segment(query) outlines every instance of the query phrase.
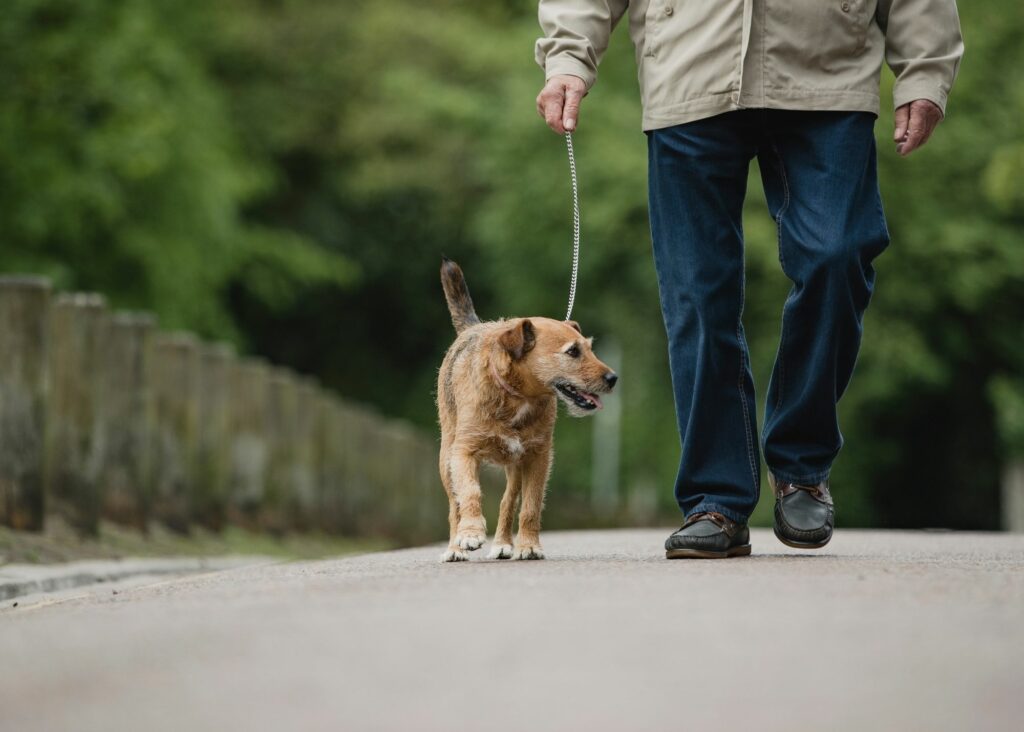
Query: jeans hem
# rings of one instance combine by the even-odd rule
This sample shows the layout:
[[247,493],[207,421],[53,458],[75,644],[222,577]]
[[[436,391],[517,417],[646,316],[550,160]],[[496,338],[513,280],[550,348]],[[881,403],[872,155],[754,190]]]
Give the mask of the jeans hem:
[[746,524],[749,517],[716,503],[708,502],[703,502],[693,509],[683,514],[686,519],[695,514],[706,512],[716,512],[735,522],[742,524]]
[[783,473],[769,468],[772,475],[777,481],[781,481],[799,485],[816,485],[827,480],[830,474],[829,469],[816,473],[803,476],[795,476],[791,474]]

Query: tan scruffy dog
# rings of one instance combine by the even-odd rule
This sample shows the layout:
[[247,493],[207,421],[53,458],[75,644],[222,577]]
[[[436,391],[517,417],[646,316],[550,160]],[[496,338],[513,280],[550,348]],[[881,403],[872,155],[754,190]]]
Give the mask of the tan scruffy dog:
[[[573,417],[592,414],[603,406],[598,393],[611,392],[618,376],[591,352],[592,339],[584,338],[577,323],[543,318],[521,318],[482,323],[477,316],[462,272],[456,263],[445,257],[441,269],[441,279],[451,316],[458,336],[446,355],[439,372],[438,405],[441,430],[440,475],[449,499],[450,542],[442,561],[463,561],[486,541],[486,524],[481,508],[481,490],[478,477],[479,466],[486,461],[504,466],[508,482],[500,506],[497,528],[489,557],[495,559],[543,559],[539,537],[541,512],[553,454],[552,442],[558,399],[564,401]],[[515,504],[521,498],[518,533],[513,543],[512,533]]]

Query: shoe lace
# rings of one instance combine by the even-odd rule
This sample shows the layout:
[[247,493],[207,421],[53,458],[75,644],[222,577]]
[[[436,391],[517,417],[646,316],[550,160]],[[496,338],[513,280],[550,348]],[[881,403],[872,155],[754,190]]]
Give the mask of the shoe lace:
[[808,485],[790,484],[794,489],[806,492],[819,499],[824,497],[824,491],[817,485]]
[[721,513],[711,511],[695,513],[688,517],[682,528],[688,526],[701,520],[709,520],[720,528],[724,529],[729,525],[729,520]]

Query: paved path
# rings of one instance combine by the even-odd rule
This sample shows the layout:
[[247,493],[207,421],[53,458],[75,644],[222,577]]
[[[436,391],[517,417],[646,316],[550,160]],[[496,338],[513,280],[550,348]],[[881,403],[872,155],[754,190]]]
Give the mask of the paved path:
[[23,599],[19,604],[26,604],[42,598],[34,598],[35,594],[51,594],[102,583],[116,583],[128,580],[152,582],[154,577],[178,576],[230,569],[257,564],[266,565],[274,562],[271,558],[254,556],[220,557],[209,559],[190,557],[120,559],[116,560],[87,560],[55,564],[12,564],[0,565],[0,601]]
[[765,531],[754,532],[754,557],[727,561],[664,561],[659,550],[664,530],[546,534],[546,562],[437,564],[440,546],[320,562],[244,568],[114,592],[108,586],[82,597],[0,610],[0,729],[13,731],[270,730],[517,730],[894,730],[1016,730],[1024,728],[1024,535],[840,532],[827,551],[797,557]]

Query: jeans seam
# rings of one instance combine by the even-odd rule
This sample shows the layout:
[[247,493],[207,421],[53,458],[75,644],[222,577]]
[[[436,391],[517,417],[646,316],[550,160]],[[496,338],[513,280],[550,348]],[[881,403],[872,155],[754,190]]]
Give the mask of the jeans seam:
[[759,473],[756,459],[754,454],[752,429],[743,386],[744,375],[747,363],[747,352],[744,346],[742,336],[742,317],[745,299],[745,255],[741,253],[741,279],[739,311],[736,330],[737,342],[740,352],[740,362],[737,386],[742,408],[744,423],[749,466],[751,470],[751,475],[753,494],[756,502],[758,491],[758,483]]
[[[781,180],[783,185],[784,199],[776,217],[777,229],[777,242],[779,250],[779,259],[784,272],[786,268],[785,258],[783,248],[783,232],[782,228],[783,218],[790,204],[790,190],[783,160],[774,139],[768,137],[777,161]],[[780,332],[780,343],[777,358],[779,369],[779,385],[775,408],[779,409],[782,403],[785,383],[785,365],[784,352],[786,329],[785,307],[783,307]]]

